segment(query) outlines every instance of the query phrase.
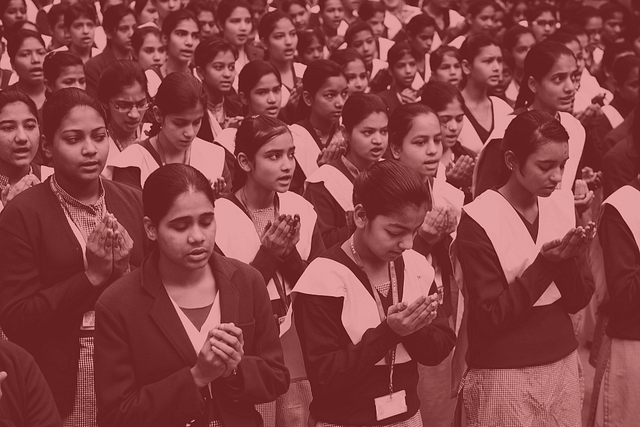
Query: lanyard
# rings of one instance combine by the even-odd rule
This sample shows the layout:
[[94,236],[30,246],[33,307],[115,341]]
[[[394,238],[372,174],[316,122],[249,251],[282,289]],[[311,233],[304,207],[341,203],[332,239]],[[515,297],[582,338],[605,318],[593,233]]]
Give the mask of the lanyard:
[[[355,248],[354,241],[354,235],[352,235],[350,239],[350,248],[355,261],[359,268],[361,268],[369,280],[374,298],[376,303],[381,322],[386,321],[386,315],[378,292],[369,278],[362,262]],[[396,305],[399,301],[399,297],[397,277],[394,264],[391,260],[388,265],[393,304]],[[389,382],[389,392],[390,396],[393,395],[393,376],[397,346],[396,344],[388,353],[386,360],[390,367]]]

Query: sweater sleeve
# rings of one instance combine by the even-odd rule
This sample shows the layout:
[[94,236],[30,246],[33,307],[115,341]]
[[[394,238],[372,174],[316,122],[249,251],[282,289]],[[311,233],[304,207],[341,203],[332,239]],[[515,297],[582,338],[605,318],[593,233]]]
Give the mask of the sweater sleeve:
[[456,342],[456,336],[453,330],[449,326],[447,318],[443,309],[438,309],[437,316],[430,324],[417,331],[412,334],[402,338],[402,343],[412,359],[423,365],[432,366],[437,365],[445,359],[454,347]]
[[305,191],[304,196],[314,207],[318,215],[318,225],[325,247],[330,248],[336,244],[344,242],[349,236],[349,232],[344,211],[337,203],[325,187],[323,183],[308,183]]
[[[554,281],[562,296],[560,303],[565,311],[574,314],[578,312],[588,304],[595,290],[595,286],[592,282],[585,280],[581,272],[576,258],[572,258],[558,263],[559,269]],[[585,263],[585,268],[589,267]]]

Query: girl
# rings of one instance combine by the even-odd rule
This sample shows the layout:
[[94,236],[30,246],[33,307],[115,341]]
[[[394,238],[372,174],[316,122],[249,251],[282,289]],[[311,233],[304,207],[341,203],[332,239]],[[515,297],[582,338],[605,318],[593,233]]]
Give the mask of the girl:
[[338,64],[346,78],[348,83],[348,95],[350,96],[356,93],[363,93],[369,91],[369,72],[366,70],[364,61],[359,53],[354,49],[349,48],[339,50],[330,56],[330,60]]
[[[97,98],[108,113],[109,121],[107,126],[109,135],[109,150],[107,164],[111,163],[121,152],[131,145],[140,142],[142,134],[142,120],[149,106],[147,95],[147,80],[141,67],[136,63],[130,60],[117,60],[108,65],[101,74],[97,94]],[[105,168],[102,175],[108,179],[112,179],[112,168]]]
[[348,146],[346,154],[335,160],[322,166],[307,179],[304,197],[311,202],[318,213],[318,223],[325,247],[330,248],[336,244],[344,242],[353,231],[353,182],[359,173],[381,159],[388,146],[388,121],[387,108],[378,96],[367,94],[354,94],[347,99],[342,114],[344,133]]
[[470,4],[466,15],[467,32],[466,33],[457,37],[453,40],[449,42],[445,41],[446,44],[460,49],[466,38],[472,35],[483,34],[488,35],[493,31],[496,8],[493,0],[479,0]]
[[[388,51],[393,44],[387,45],[384,52],[381,51],[383,45],[374,37],[372,29],[368,23],[361,21],[355,21],[348,29],[345,35],[345,41],[348,47],[356,50],[361,56],[364,62],[365,68],[369,75],[371,80],[376,79],[381,80],[386,75],[381,72],[387,69],[388,65],[386,61],[388,58]],[[382,53],[384,60],[379,59]]]
[[178,11],[181,7],[180,0],[149,0],[151,4],[155,9],[157,13],[157,18],[156,23],[159,28],[163,29],[165,19],[173,12]]
[[311,28],[315,28],[319,26],[319,21],[316,15],[311,13],[306,0],[285,0],[282,5],[282,10],[289,16],[295,27],[296,31],[301,32]]
[[348,86],[346,78],[337,64],[327,60],[318,60],[309,65],[303,77],[303,86],[302,101],[298,107],[298,116],[301,120],[290,127],[296,149],[296,160],[298,164],[291,186],[292,191],[302,193],[304,181],[323,164],[328,163],[340,157],[345,149],[345,143],[339,122],[348,93]]
[[[207,178],[191,166],[171,163],[150,174],[143,191],[145,231],[156,246],[139,270],[117,282],[101,296],[96,306],[97,327],[96,368],[99,421],[102,426],[145,425],[259,426],[261,421],[252,403],[271,400],[286,391],[289,377],[285,367],[263,280],[257,272],[244,264],[214,253],[215,239],[221,228],[217,225],[218,208],[214,209],[214,195]],[[123,374],[114,377],[114,368]],[[126,335],[119,332],[126,329],[132,332]]]
[[358,11],[359,18],[370,25],[374,36],[378,45],[378,53],[381,60],[386,61],[386,55],[389,49],[393,44],[395,43],[387,38],[387,31],[384,23],[386,10],[384,5],[381,1],[373,0],[364,0],[361,4]]
[[154,4],[149,0],[136,0],[134,9],[139,26],[143,26],[144,24],[151,23],[158,25],[159,14]]
[[43,63],[46,53],[45,45],[39,34],[29,30],[20,30],[13,34],[8,43],[7,50],[13,68],[18,76],[19,80],[8,88],[15,88],[28,95],[34,102],[39,110],[45,101],[45,88],[43,69]]
[[228,185],[231,181],[231,177],[225,165],[225,154],[223,148],[200,139],[196,137],[200,127],[207,103],[207,97],[202,85],[193,75],[186,73],[171,73],[160,85],[152,110],[157,128],[150,131],[153,136],[138,144],[132,144],[116,156],[109,164],[115,181],[124,182],[141,189],[149,175],[160,166],[172,163],[180,163],[192,165],[206,176],[220,191],[218,180],[221,176]]
[[460,54],[457,48],[450,46],[442,46],[431,53],[430,57],[431,79],[435,81],[447,82],[458,88],[462,85],[463,75]]
[[387,30],[387,37],[392,40],[401,39],[403,28],[413,17],[421,13],[420,9],[417,7],[409,5],[403,0],[382,0],[385,10],[384,24]]
[[40,166],[32,163],[38,150],[40,139],[39,116],[34,103],[28,96],[17,90],[0,91],[0,212],[16,196],[25,190],[36,185],[53,173],[52,169],[45,166]]
[[[596,231],[593,223],[576,229],[572,192],[567,189],[555,191],[562,178],[563,168],[569,157],[569,135],[554,117],[542,111],[530,111],[517,116],[509,125],[503,139],[503,162],[498,190],[487,190],[465,207],[454,245],[454,253],[464,275],[465,315],[460,336],[468,334],[467,371],[462,393],[468,425],[580,425],[583,393],[581,368],[573,326],[569,314],[577,312],[587,305],[593,293],[593,287],[583,281],[575,258],[586,251]],[[507,388],[512,398],[504,401],[502,392]],[[464,354],[463,345],[459,344],[457,354]]]
[[390,114],[401,105],[416,102],[419,97],[417,89],[413,86],[417,73],[417,54],[407,42],[396,43],[389,51],[389,72],[392,82],[390,88],[377,94],[385,103],[389,109]]
[[418,378],[417,364],[438,365],[454,347],[455,336],[438,307],[437,296],[432,288],[434,272],[424,257],[412,251],[413,239],[422,223],[431,201],[428,189],[419,177],[407,167],[393,160],[374,163],[355,179],[353,193],[355,233],[341,245],[337,245],[312,262],[300,279],[295,289],[294,312],[306,366],[313,392],[310,426],[346,426],[367,425],[422,426],[417,390]]
[[433,45],[432,49],[434,50],[442,46],[442,41],[448,38],[448,34],[454,32],[465,24],[465,18],[455,10],[451,8],[452,0],[430,0],[423,3],[422,12],[434,19],[436,28],[436,33],[434,34]]
[[[250,61],[258,58],[254,58],[250,49],[249,36],[253,29],[251,7],[245,0],[222,0],[218,6],[217,13],[218,24],[221,30],[223,38],[235,47],[238,52],[238,57],[235,68],[237,73],[241,72],[242,68]],[[237,89],[237,81],[233,86]]]
[[300,62],[307,66],[312,62],[319,59],[323,59],[324,57],[326,46],[324,35],[317,29],[308,29],[298,34],[298,58]]
[[513,110],[506,102],[496,97],[488,96],[488,88],[498,86],[502,69],[502,52],[496,40],[486,34],[475,34],[466,39],[460,51],[463,71],[466,77],[466,83],[461,91],[464,99],[463,108],[465,115],[465,124],[459,137],[461,144],[477,154],[486,142],[501,137],[507,124],[505,122]]
[[167,58],[166,48],[162,42],[160,31],[153,25],[143,27],[141,26],[135,30],[131,40],[133,57],[143,69],[145,71],[154,67],[160,67],[166,62]]
[[503,47],[513,56],[514,62],[513,78],[505,93],[505,95],[509,101],[515,103],[519,92],[524,72],[524,62],[528,52],[536,43],[535,36],[531,29],[518,25],[514,25],[505,32],[503,38]]
[[318,256],[325,250],[316,222],[317,216],[311,204],[295,193],[288,191],[296,164],[292,136],[286,125],[274,118],[266,116],[252,116],[244,120],[237,133],[235,151],[238,165],[235,171],[233,193],[218,201],[216,245],[225,255],[250,264],[259,270],[266,283],[275,319],[279,325],[285,363],[291,374],[292,384],[288,392],[269,408],[262,408],[265,413],[276,411],[276,426],[301,426],[305,423],[310,394],[295,328],[291,329],[290,307],[291,301],[290,294],[309,261]]
[[321,29],[326,39],[327,48],[332,52],[338,49],[344,42],[344,37],[349,24],[344,19],[345,15],[342,0],[318,0],[319,12],[319,16],[322,23]]
[[53,160],[55,174],[43,183],[26,191],[7,205],[0,216],[0,251],[2,262],[0,266],[0,321],[7,336],[34,356],[52,391],[65,426],[96,426],[95,397],[93,390],[93,335],[95,323],[94,306],[99,294],[114,281],[141,263],[145,246],[140,192],[130,187],[99,178],[108,154],[106,121],[101,105],[82,90],[75,88],[65,88],[51,95],[45,104],[43,114],[44,149]]
[[552,5],[548,3],[541,3],[527,12],[528,27],[531,28],[535,36],[537,42],[542,42],[556,31],[557,21],[557,9]]
[[46,55],[43,65],[43,74],[46,91],[49,95],[65,87],[76,87],[85,91],[86,88],[86,81],[84,69],[84,65],[78,56],[70,52],[52,52]]
[[70,36],[70,42],[67,49],[81,58],[83,63],[87,63],[91,58],[96,56],[102,52],[98,49],[94,48],[95,31],[97,20],[97,15],[96,10],[93,4],[82,2],[73,3],[65,12],[64,17],[64,23],[65,29]]
[[423,13],[412,18],[406,27],[406,32],[408,36],[408,40],[416,55],[417,59],[418,75],[422,80],[420,87],[431,77],[430,60],[430,54],[432,47],[436,26],[435,21],[428,15]]
[[162,34],[163,42],[166,46],[167,56],[167,61],[163,64],[157,67],[152,67],[145,72],[149,83],[148,88],[149,95],[154,98],[163,79],[171,73],[178,72],[190,72],[190,66],[194,56],[195,51],[200,41],[200,34],[199,23],[193,13],[187,10],[180,10],[170,14],[164,22],[162,29]]
[[9,0],[5,2],[4,1],[2,6],[0,6],[0,20],[2,21],[5,31],[10,29],[14,24],[27,20],[27,9],[25,0]]

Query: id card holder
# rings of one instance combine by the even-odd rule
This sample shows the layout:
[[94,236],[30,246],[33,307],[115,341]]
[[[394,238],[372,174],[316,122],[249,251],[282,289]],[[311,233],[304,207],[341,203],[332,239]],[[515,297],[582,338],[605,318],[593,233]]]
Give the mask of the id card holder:
[[388,418],[407,412],[406,395],[406,391],[402,390],[389,395],[390,394],[385,394],[384,396],[374,399],[376,410],[376,418],[378,422]]
[[90,331],[95,330],[95,311],[89,311],[83,314],[82,324],[80,329],[84,331]]

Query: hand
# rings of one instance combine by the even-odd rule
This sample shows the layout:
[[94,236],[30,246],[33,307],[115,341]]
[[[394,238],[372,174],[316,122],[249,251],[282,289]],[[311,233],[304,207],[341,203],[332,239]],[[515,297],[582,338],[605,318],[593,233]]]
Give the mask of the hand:
[[406,88],[399,93],[401,100],[402,105],[407,104],[415,103],[418,97],[418,92],[414,90],[411,88]]
[[302,82],[300,79],[295,85],[293,89],[291,90],[290,95],[288,102],[288,105],[291,105],[292,107],[297,108],[301,94],[303,90],[303,87]]
[[545,243],[542,247],[540,253],[548,260],[552,262],[559,262],[579,255],[586,252],[596,233],[596,225],[590,221],[586,227],[579,227],[571,229],[562,239],[558,239]]
[[331,38],[330,38],[326,44],[327,48],[332,52],[338,49],[344,42],[344,37],[339,35]]
[[594,191],[598,189],[602,185],[603,175],[602,171],[594,172],[591,167],[584,167],[581,171],[582,180],[584,180],[587,184],[589,189]]
[[98,287],[104,284],[110,278],[113,271],[113,235],[114,235],[112,223],[115,219],[112,214],[107,214],[89,236],[87,239],[86,250],[87,268],[85,273],[93,286]]
[[113,237],[113,269],[112,273],[114,280],[122,276],[130,270],[130,257],[134,243],[126,229],[114,218],[113,225],[114,234]]
[[290,223],[291,219],[291,215],[285,215],[281,215],[272,222],[267,223],[264,233],[261,238],[261,244],[264,246],[277,257],[282,259],[289,255],[291,248],[290,241],[294,239],[291,233],[291,227]]
[[575,114],[575,118],[579,120],[583,125],[587,123],[587,121],[591,120],[596,117],[602,114],[601,107],[597,104],[590,104],[586,109]]
[[432,246],[443,238],[447,234],[453,231],[452,227],[455,229],[456,220],[451,208],[448,206],[444,207],[434,206],[431,211],[427,212],[424,222],[418,231],[418,233],[426,242]]
[[238,128],[244,118],[244,116],[237,116],[235,117],[230,117],[226,119],[222,126],[224,129],[229,128]]
[[35,175],[27,174],[18,181],[18,182],[11,186],[7,186],[0,195],[0,200],[4,206],[16,196],[27,189],[40,183],[39,179]]
[[190,370],[195,383],[198,388],[201,388],[207,385],[225,373],[227,369],[227,364],[225,360],[220,357],[216,351],[214,351],[214,346],[213,342],[217,342],[217,338],[214,338],[214,333],[218,329],[211,329],[207,335],[207,338],[201,350],[200,350],[196,364]]
[[214,198],[216,199],[220,198],[220,196],[224,191],[226,187],[226,183],[223,177],[218,177],[214,183],[213,182],[212,187],[214,194]]
[[296,213],[289,222],[290,229],[289,233],[290,233],[289,239],[287,245],[285,249],[285,257],[289,255],[295,248],[300,239],[300,231],[301,227],[300,220],[300,216]]
[[3,381],[7,378],[8,374],[4,371],[0,371],[0,401],[2,397],[2,385]]
[[594,191],[589,191],[587,183],[583,180],[576,180],[574,186],[574,205],[577,211],[580,216],[589,209],[594,198]]
[[328,163],[341,157],[345,151],[345,147],[344,142],[338,139],[333,139],[328,146],[324,148],[318,157],[317,162],[318,166]]
[[244,354],[244,346],[243,331],[232,323],[220,324],[213,333],[214,337],[218,339],[214,352],[220,351],[219,356],[224,359],[226,358],[227,368],[221,376],[225,378],[231,375],[241,361]]
[[421,296],[408,306],[406,302],[401,302],[395,305],[390,306],[386,320],[390,328],[397,334],[403,337],[411,334],[430,324],[432,320],[436,318],[437,314],[438,300],[438,295],[434,294],[429,296]]
[[454,186],[458,188],[465,187],[470,187],[472,183],[473,173],[475,165],[475,159],[467,155],[461,155],[455,162],[451,162],[446,168],[446,180]]

